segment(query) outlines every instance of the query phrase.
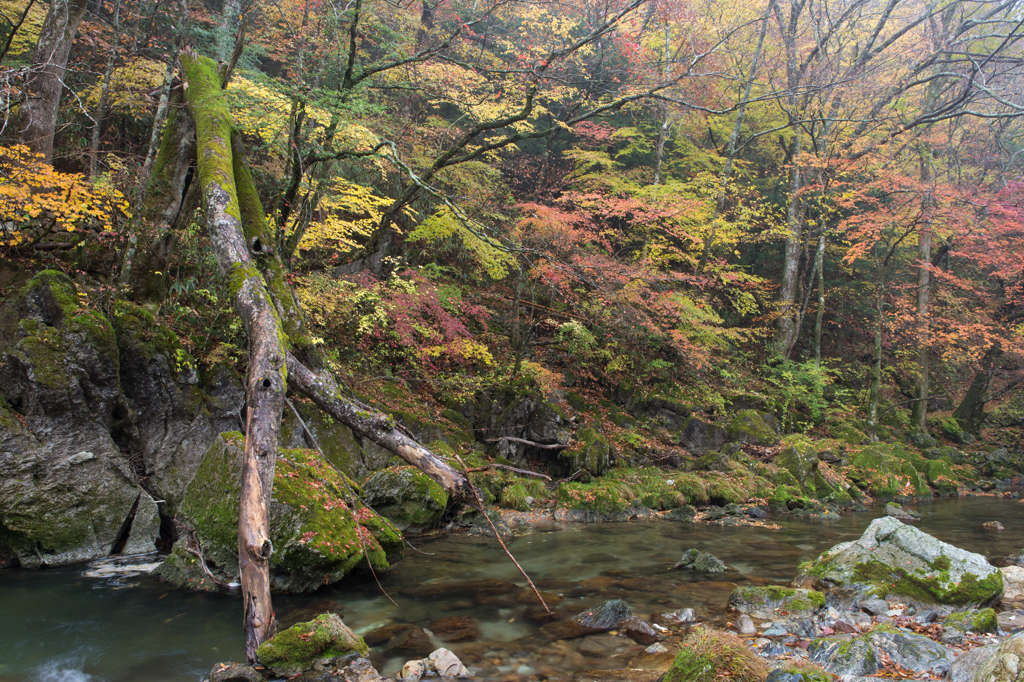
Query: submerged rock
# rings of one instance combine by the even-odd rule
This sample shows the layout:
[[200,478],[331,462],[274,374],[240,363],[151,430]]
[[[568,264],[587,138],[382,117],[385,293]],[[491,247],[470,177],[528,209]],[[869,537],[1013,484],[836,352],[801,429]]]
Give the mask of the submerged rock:
[[261,663],[275,674],[284,677],[292,677],[306,671],[322,669],[334,660],[355,654],[362,656],[367,655],[369,648],[362,639],[348,628],[337,614],[330,613],[321,615],[311,621],[300,623],[276,635],[257,649],[257,655]]
[[974,607],[990,605],[999,599],[1003,590],[1002,573],[990,564],[984,556],[963,550],[942,542],[918,529],[886,516],[872,522],[860,539],[834,546],[815,561],[802,564],[793,584],[814,587],[823,591],[843,587],[863,595],[896,596],[923,604],[933,604]]
[[671,568],[675,569],[684,568],[689,570],[712,573],[724,572],[728,570],[726,564],[716,557],[708,553],[702,553],[695,549],[691,548],[684,553],[680,561]]
[[569,639],[595,633],[608,631],[617,628],[622,628],[628,636],[641,643],[649,644],[655,640],[657,635],[653,628],[642,619],[633,615],[627,604],[619,599],[611,599],[582,612],[567,621],[549,623],[540,628],[541,633],[549,639]]
[[901,505],[893,502],[886,503],[885,512],[886,516],[895,518],[901,521],[916,521],[920,520],[920,514],[903,509]]

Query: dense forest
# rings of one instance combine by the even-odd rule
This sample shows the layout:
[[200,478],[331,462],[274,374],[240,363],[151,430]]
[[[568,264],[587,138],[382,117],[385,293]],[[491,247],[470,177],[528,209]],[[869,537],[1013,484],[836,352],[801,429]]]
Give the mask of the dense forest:
[[[498,460],[567,480],[556,495],[571,502],[611,464],[708,470],[695,457],[725,444],[689,447],[679,434],[745,411],[773,416],[778,431],[865,445],[888,439],[922,451],[942,445],[1020,448],[1024,338],[1024,23],[1019,2],[986,0],[687,1],[359,0],[1,0],[0,31],[3,124],[0,133],[0,285],[8,297],[45,269],[67,274],[76,295],[63,304],[111,318],[120,339],[129,316],[155,337],[168,332],[174,373],[225,367],[247,377],[246,453],[253,451],[251,510],[253,561],[263,564],[262,586],[244,583],[255,595],[267,588],[266,515],[283,412],[313,405],[424,470],[454,498],[474,506],[479,494],[463,477],[467,467]],[[515,421],[481,417],[486,395],[511,403],[526,394],[576,415],[568,434],[499,430]],[[468,421],[475,447],[419,446],[415,421]],[[530,480],[482,494],[513,509],[549,494]],[[702,501],[766,498],[784,486],[760,470],[750,488]],[[248,618],[261,642],[273,621],[269,604],[247,605],[263,615]],[[24,425],[27,403],[5,393],[0,406]],[[940,474],[921,485],[943,490]],[[143,484],[154,472],[135,463]]]

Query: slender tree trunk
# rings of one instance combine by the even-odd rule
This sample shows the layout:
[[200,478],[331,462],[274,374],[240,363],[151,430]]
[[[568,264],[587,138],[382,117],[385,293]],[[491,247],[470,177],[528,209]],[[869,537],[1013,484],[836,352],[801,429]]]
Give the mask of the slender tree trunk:
[[[653,181],[654,186],[660,184],[662,164],[663,166],[664,150],[670,128],[670,110],[669,105],[666,101],[662,106],[662,120],[656,145],[656,154],[655,171]],[[667,78],[668,69],[671,53],[671,26],[666,19],[664,29],[665,34],[664,45],[664,52],[663,79]]]
[[825,236],[824,231],[819,236],[819,242],[816,254],[816,261],[815,265],[818,275],[818,297],[814,331],[814,350],[816,367],[821,368],[821,343],[823,314],[825,302],[824,260],[825,242]]
[[798,165],[797,159],[802,151],[802,136],[797,130],[792,146],[793,164],[790,173],[790,195],[786,215],[787,225],[782,276],[778,299],[779,307],[779,314],[775,344],[776,355],[783,358],[787,357],[795,342],[799,329],[797,322],[797,285],[799,278],[800,250],[802,239],[803,207],[799,192],[802,185],[801,171]]
[[146,157],[140,175],[139,181],[140,187],[145,187],[152,169],[161,141],[162,128],[167,116],[171,87],[176,66],[178,62],[179,45],[176,39],[167,61],[157,108],[155,115]]
[[926,422],[929,393],[930,351],[929,324],[930,270],[932,238],[932,222],[933,200],[930,187],[933,178],[932,173],[931,160],[927,152],[922,150],[920,157],[922,183],[926,188],[926,195],[922,202],[923,221],[918,230],[918,256],[916,302],[917,368],[915,380],[914,400],[911,417],[911,429],[922,434],[927,432]]
[[101,82],[101,90],[91,137],[89,160],[89,178],[94,178],[97,173],[99,151],[103,121],[107,114],[110,87],[121,39],[121,29],[120,22],[121,0],[116,0],[113,19],[113,39]]
[[275,620],[270,598],[269,561],[273,548],[269,538],[268,509],[271,495],[286,385],[286,350],[283,345],[284,333],[276,307],[253,256],[263,256],[256,244],[246,244],[234,179],[234,165],[231,140],[233,122],[223,93],[216,63],[183,51],[181,61],[186,80],[185,97],[197,131],[198,161],[197,173],[202,189],[205,218],[214,252],[221,269],[228,278],[236,310],[244,323],[249,341],[249,370],[246,382],[247,425],[241,480],[238,541],[244,612],[243,619],[247,660],[256,662],[256,648],[274,634]]
[[882,353],[883,349],[882,338],[884,322],[883,297],[883,286],[880,282],[876,287],[875,300],[875,329],[873,349],[873,361],[869,389],[868,414],[868,425],[872,441],[877,439],[877,431],[879,424],[879,407],[881,388]]
[[26,98],[19,110],[15,129],[21,141],[34,152],[42,155],[47,163],[52,163],[54,137],[68,59],[79,25],[88,5],[88,0],[52,0],[33,55],[31,70],[25,84]]
[[242,5],[240,0],[224,0],[221,15],[221,23],[217,30],[214,51],[214,58],[220,62],[226,62],[230,57],[235,44],[235,40],[240,22]]
[[775,0],[771,0],[768,10],[764,18],[740,103],[726,150],[726,160],[719,177],[719,188],[716,198],[716,206],[709,233],[704,241],[702,253],[697,269],[697,273],[702,273],[708,260],[716,235],[718,221],[724,213],[728,187],[737,153],[737,143],[741,133],[747,107],[750,101],[753,84],[761,57],[762,50]]

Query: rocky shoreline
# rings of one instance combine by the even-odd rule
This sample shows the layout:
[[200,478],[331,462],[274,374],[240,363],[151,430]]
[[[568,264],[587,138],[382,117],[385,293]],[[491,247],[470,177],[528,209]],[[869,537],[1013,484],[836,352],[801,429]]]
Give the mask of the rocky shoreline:
[[[382,682],[367,657],[370,647],[389,650],[391,657],[413,653],[397,675],[398,682],[418,682],[422,679],[485,679],[512,682],[567,678],[551,664],[575,660],[573,682],[710,682],[717,679],[750,682],[868,682],[881,678],[901,680],[952,680],[956,682],[1009,682],[1016,679],[1017,662],[1024,646],[1024,578],[1024,569],[1015,563],[998,569],[984,557],[942,542],[899,519],[892,509],[889,515],[874,520],[859,539],[837,545],[798,568],[792,586],[756,585],[735,588],[729,597],[730,623],[712,625],[701,622],[693,608],[638,615],[622,599],[611,599],[574,614],[559,610],[560,595],[541,592],[555,607],[551,614],[534,607],[529,612],[540,629],[509,656],[489,649],[487,643],[462,645],[460,657],[437,643],[474,641],[480,635],[478,622],[468,616],[440,618],[426,628],[400,623],[379,627],[360,638],[346,628],[338,616],[326,616],[295,626],[269,645],[264,671],[227,663],[214,667],[209,682],[255,682],[280,676],[307,682]],[[471,583],[428,584],[417,588],[425,596],[454,590],[481,603],[511,595],[524,603],[535,595],[511,583],[494,580]],[[712,574],[728,569],[713,556],[690,549],[674,569]],[[336,636],[313,634],[322,620]],[[306,646],[320,636],[321,645]],[[586,665],[603,661],[599,669]]]

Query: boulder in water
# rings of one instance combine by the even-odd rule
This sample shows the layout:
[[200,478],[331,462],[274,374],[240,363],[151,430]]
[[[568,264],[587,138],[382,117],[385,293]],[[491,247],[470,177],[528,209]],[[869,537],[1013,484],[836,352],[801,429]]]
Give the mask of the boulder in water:
[[684,553],[680,561],[671,568],[675,569],[684,568],[689,570],[712,573],[723,572],[727,571],[727,565],[716,557],[708,553],[702,553],[695,549],[691,548]]
[[307,671],[321,669],[335,659],[356,654],[364,657],[370,650],[362,639],[348,628],[337,614],[328,613],[319,616],[311,621],[300,623],[276,635],[257,649],[257,655],[261,663],[278,676],[291,677]]
[[814,587],[822,591],[843,587],[859,594],[883,597],[891,595],[919,603],[969,607],[987,606],[999,600],[1003,590],[1002,573],[990,564],[984,556],[963,550],[942,542],[918,529],[886,516],[872,522],[860,539],[834,546],[814,561],[801,564],[794,584]]

